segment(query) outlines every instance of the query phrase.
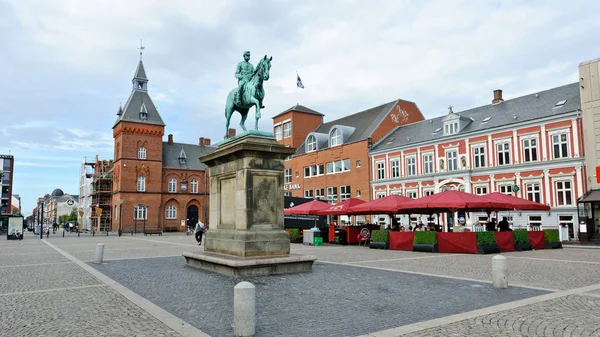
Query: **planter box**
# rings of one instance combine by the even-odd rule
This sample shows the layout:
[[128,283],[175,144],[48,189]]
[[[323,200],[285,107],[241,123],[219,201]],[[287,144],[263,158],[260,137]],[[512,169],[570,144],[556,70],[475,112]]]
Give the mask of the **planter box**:
[[293,243],[303,243],[303,239],[301,236],[300,238],[292,239],[290,239],[290,242]]
[[371,240],[369,248],[374,249],[388,249],[389,247],[389,243],[387,242],[372,242]]
[[524,251],[531,250],[533,249],[533,245],[529,242],[525,243],[515,243],[514,246],[514,250],[517,251]]
[[497,245],[491,245],[489,246],[478,246],[477,249],[477,253],[480,254],[489,254],[500,253],[500,247]]
[[413,244],[413,251],[424,252],[437,253],[438,251],[438,245],[436,244]]
[[545,249],[561,249],[562,247],[562,246],[561,242],[545,242]]

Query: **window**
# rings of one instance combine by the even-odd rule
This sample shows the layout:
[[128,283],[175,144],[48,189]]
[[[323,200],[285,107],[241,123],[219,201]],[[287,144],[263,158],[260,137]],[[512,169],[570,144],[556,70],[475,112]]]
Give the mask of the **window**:
[[556,192],[557,196],[556,201],[557,206],[563,206],[572,205],[572,189],[571,191],[572,182],[570,181],[557,181],[556,184]]
[[433,154],[429,153],[430,154],[425,154],[423,155],[424,171],[425,174],[430,174],[434,173],[433,158]]
[[376,163],[377,167],[377,179],[380,180],[385,178],[385,163],[381,161]]
[[537,140],[535,139],[524,139],[523,142],[523,161],[526,162],[538,161],[537,152]]
[[177,217],[177,209],[175,205],[168,205],[166,208],[166,219],[176,219]]
[[[346,160],[341,160],[327,163],[327,174],[346,172],[350,171],[350,159],[344,159]],[[323,167],[322,167],[318,169],[320,170],[325,168]],[[320,165],[318,166],[322,166],[324,165]]]
[[329,162],[328,164],[327,162],[327,174],[331,174],[334,173],[334,169],[333,162]]
[[177,180],[175,178],[171,178],[168,183],[168,192],[171,193],[175,193],[177,189]]
[[424,196],[429,196],[434,194],[434,190],[432,189],[428,189],[423,191]]
[[192,179],[190,182],[190,192],[193,193],[198,193],[198,180],[196,179]]
[[497,165],[510,165],[510,151],[509,146],[510,146],[508,142],[502,142],[504,143],[500,143],[496,144],[497,148],[497,150],[498,160]]
[[568,134],[565,133],[561,134],[556,134],[552,136],[554,155],[554,159],[560,158],[564,158],[568,157],[567,135]]
[[330,135],[330,147],[340,145],[342,144],[342,135],[338,128],[334,128],[336,129],[333,129]]
[[306,166],[308,167],[304,167],[304,177],[306,178],[311,176],[311,173],[310,166]]
[[541,191],[540,184],[538,183],[526,183],[525,186],[526,192],[526,196],[528,200],[533,201],[539,203],[541,202]]
[[292,169],[290,168],[284,170],[284,183],[286,184],[290,184],[292,181]]
[[280,125],[276,126],[275,127],[275,134],[276,140],[281,140],[282,138],[282,126]]
[[284,192],[284,196],[292,196],[292,193],[290,192]]
[[317,172],[317,167],[316,165],[312,165],[311,167],[310,165],[310,172],[311,177],[317,176],[318,175]]
[[508,184],[503,184],[505,185],[499,185],[498,187],[498,191],[503,194],[513,195],[512,194],[512,185]]
[[444,127],[444,132],[446,135],[450,135],[454,134],[458,132],[458,122],[453,122],[455,123],[446,124]]
[[391,176],[392,178],[396,178],[400,177],[400,172],[399,159],[397,158],[395,158],[390,160],[391,170]]
[[342,172],[343,170],[342,164],[343,165],[342,161],[336,161],[335,163],[334,161],[334,166],[336,174],[338,172]]
[[145,192],[145,186],[146,180],[144,176],[138,176],[137,183],[137,191],[140,192]]
[[356,162],[356,166],[357,168],[361,167],[361,163],[360,160],[357,160]]
[[344,172],[350,171],[350,159],[346,159],[342,161],[343,169]]
[[407,164],[407,174],[408,176],[412,176],[416,175],[416,158],[415,156],[411,156],[406,158]]
[[309,152],[316,151],[317,147],[316,149],[317,142],[316,144],[316,137],[312,135],[310,136],[309,136],[307,140],[306,151]]
[[286,138],[291,137],[291,122],[287,122],[283,124],[283,137]]
[[383,198],[387,195],[386,194],[385,192],[376,192],[376,199]]
[[320,200],[326,199],[325,198],[324,191],[324,188],[314,189],[315,195],[315,199]]
[[540,227],[542,224],[542,217],[538,215],[532,215],[528,216],[528,224],[533,227]]
[[313,196],[313,190],[305,190],[304,193],[304,197],[307,198],[312,198]]
[[134,207],[134,215],[135,219],[147,219],[147,207],[142,205],[137,205],[135,206]]
[[481,168],[486,167],[485,160],[485,145],[477,145],[473,147],[473,157],[474,161],[473,162],[474,168]]
[[478,195],[484,195],[488,193],[488,189],[487,186],[476,186],[475,189],[475,194]]
[[559,226],[568,228],[568,231],[569,239],[575,239],[574,230],[573,226],[574,228],[573,216],[569,215],[559,215],[558,218]]
[[138,152],[138,159],[145,160],[146,158],[146,151],[145,147],[141,146],[143,147],[139,147]]
[[457,151],[455,150],[453,151],[447,151],[446,155],[447,155],[447,164],[448,171],[454,171],[458,169],[458,160]]
[[337,187],[328,187],[327,190],[327,201],[334,204],[337,203]]
[[406,197],[416,199],[417,197],[417,191],[413,190],[411,191],[407,191],[406,193]]
[[343,201],[348,199],[351,198],[351,186],[347,185],[348,186],[340,186],[340,201]]

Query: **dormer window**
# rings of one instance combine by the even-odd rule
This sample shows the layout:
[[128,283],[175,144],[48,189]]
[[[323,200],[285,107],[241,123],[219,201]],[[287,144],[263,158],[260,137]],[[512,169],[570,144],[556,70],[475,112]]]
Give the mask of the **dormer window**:
[[330,135],[330,147],[340,145],[342,144],[342,134],[338,128],[334,128],[336,129],[333,129]]
[[184,165],[186,162],[187,157],[184,150],[182,149],[184,148],[182,148],[179,155],[178,160],[179,158],[179,163],[182,165]]
[[308,137],[306,145],[306,152],[310,152],[315,151],[317,150],[317,146],[316,137],[313,135],[312,135]]
[[458,133],[458,123],[457,121],[455,122],[448,123],[444,125],[444,134],[446,135],[450,135]]
[[144,103],[142,103],[142,105],[140,109],[139,115],[141,120],[147,120],[148,116],[148,112],[146,107]]

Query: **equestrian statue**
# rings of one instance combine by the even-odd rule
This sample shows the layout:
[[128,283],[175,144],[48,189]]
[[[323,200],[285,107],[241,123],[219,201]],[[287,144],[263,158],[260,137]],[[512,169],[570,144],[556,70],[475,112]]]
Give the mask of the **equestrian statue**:
[[263,81],[268,81],[272,57],[267,58],[267,54],[260,60],[255,69],[249,61],[250,57],[250,51],[244,51],[244,61],[238,63],[235,74],[235,76],[238,80],[238,87],[231,90],[228,95],[225,108],[226,128],[225,139],[227,139],[231,116],[235,110],[241,113],[241,118],[240,126],[245,132],[247,130],[244,124],[250,109],[254,106],[256,107],[255,122],[255,129],[258,129],[258,123],[261,116],[260,109],[264,108],[263,101],[265,95]]

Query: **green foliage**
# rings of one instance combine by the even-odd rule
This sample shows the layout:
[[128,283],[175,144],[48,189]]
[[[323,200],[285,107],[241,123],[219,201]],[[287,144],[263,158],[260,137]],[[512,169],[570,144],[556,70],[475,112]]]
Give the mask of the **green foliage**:
[[16,217],[22,216],[21,213],[18,209],[14,209],[11,213],[13,216],[18,216]]
[[69,221],[76,222],[78,219],[78,213],[76,208],[73,208],[69,215],[68,220]]
[[545,229],[544,232],[544,241],[547,242],[560,242],[558,230],[554,229]]
[[387,230],[373,230],[372,232],[371,241],[374,242],[389,242],[389,231]]
[[294,240],[300,238],[300,229],[298,228],[290,228],[289,231],[289,235],[291,240]]
[[416,244],[433,244],[431,245],[437,244],[437,232],[433,231],[415,231],[414,234],[414,239],[413,243]]
[[481,232],[476,232],[476,240],[477,246],[489,246],[496,245],[497,243],[494,233],[495,232],[488,231],[485,231]]
[[518,229],[513,231],[514,243],[519,244],[527,243],[529,242],[529,238],[528,231],[524,229]]

